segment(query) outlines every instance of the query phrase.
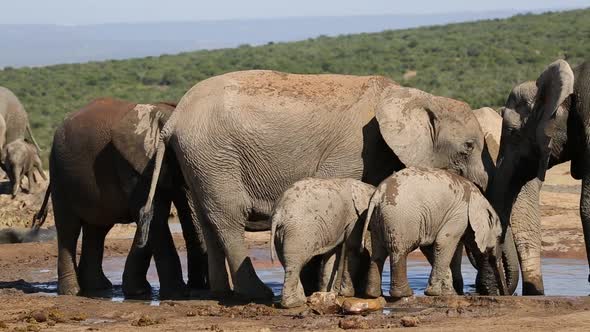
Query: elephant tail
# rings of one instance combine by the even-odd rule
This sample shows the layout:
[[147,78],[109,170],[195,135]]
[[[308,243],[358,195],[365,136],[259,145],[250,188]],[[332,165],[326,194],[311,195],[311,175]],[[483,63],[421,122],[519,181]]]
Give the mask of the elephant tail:
[[361,238],[361,250],[364,250],[366,247],[366,236],[368,231],[368,227],[372,217],[376,203],[375,204],[376,199],[371,199],[367,212],[363,227],[363,230]]
[[42,205],[40,209],[34,216],[31,224],[31,228],[34,230],[38,231],[39,229],[44,223],[47,217],[48,211],[48,204],[49,198],[51,194],[51,182],[50,182],[48,187],[46,190],[45,196]]
[[27,132],[36,148],[38,152],[40,152],[42,151],[37,142],[33,134],[29,123],[27,123],[26,128]]
[[270,245],[270,251],[271,263],[274,263],[275,255],[275,248],[274,241],[276,230],[276,223],[272,222],[271,226]]
[[151,221],[153,217],[153,203],[163,160],[165,154],[166,146],[164,139],[161,137],[158,143],[155,159],[155,163],[149,192],[146,204],[140,209],[137,232],[139,241],[136,245],[137,247],[142,248],[146,245],[148,240]]

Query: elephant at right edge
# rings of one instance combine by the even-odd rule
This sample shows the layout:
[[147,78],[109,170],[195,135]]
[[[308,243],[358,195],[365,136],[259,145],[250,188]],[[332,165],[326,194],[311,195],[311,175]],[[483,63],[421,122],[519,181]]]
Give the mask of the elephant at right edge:
[[[156,163],[150,192],[141,223],[145,240],[150,219],[151,199],[155,195],[160,163],[168,146],[173,150],[193,195],[200,198],[197,206],[203,217],[202,224],[216,237],[207,239],[210,283],[213,292],[225,293],[231,291],[223,262],[227,258],[235,293],[246,298],[269,298],[273,293],[256,275],[242,238],[246,221],[269,218],[276,200],[293,183],[306,177],[333,178],[351,178],[375,185],[396,171],[408,166],[420,166],[446,169],[470,180],[483,190],[487,187],[488,177],[493,171],[493,164],[485,146],[483,133],[469,106],[462,102],[432,95],[416,89],[403,87],[386,78],[377,76],[301,75],[262,70],[229,73],[202,81],[187,92],[163,129],[156,155]],[[514,251],[504,255],[516,255]]]
[[501,109],[503,121],[496,175],[490,185],[488,197],[504,223],[511,226],[521,267],[523,282],[523,295],[544,295],[544,288],[541,270],[541,229],[539,199],[540,190],[547,170],[555,165],[571,160],[571,177],[582,180],[582,191],[580,201],[580,210],[587,255],[590,255],[590,62],[585,62],[572,70],[569,64],[563,60],[557,60],[548,66],[535,81],[524,82],[513,88],[508,97],[505,106]]

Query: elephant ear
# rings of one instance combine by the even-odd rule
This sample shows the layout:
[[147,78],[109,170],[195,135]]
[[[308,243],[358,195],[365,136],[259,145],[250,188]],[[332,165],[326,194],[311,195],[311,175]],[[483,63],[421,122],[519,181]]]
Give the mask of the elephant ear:
[[352,196],[353,204],[359,218],[368,208],[370,200],[376,188],[371,185],[359,182],[354,184],[351,191]]
[[405,166],[417,166],[434,167],[434,144],[438,131],[439,120],[437,116],[438,107],[433,101],[434,97],[420,90],[396,86],[391,88],[387,95],[376,108],[375,113],[381,134],[387,144]]
[[484,134],[485,142],[487,148],[495,164],[499,151],[499,145],[502,127],[502,116],[497,112],[493,109],[488,107],[484,107],[473,111]]
[[174,109],[172,106],[164,104],[137,104],[135,107],[127,112],[112,130],[112,138],[114,146],[119,152],[132,166],[136,171],[142,174],[155,154],[160,135],[161,129],[172,113]]
[[537,122],[536,133],[536,138],[541,150],[541,157],[538,169],[538,178],[543,182],[548,165],[550,153],[549,150],[550,136],[547,132],[549,121],[557,111],[558,107],[573,93],[574,83],[574,74],[571,68],[567,62],[563,60],[557,60],[548,66],[536,81],[537,91],[534,102],[534,115]]
[[476,188],[472,188],[470,193],[468,210],[469,224],[474,232],[475,241],[478,248],[482,254],[489,248],[495,247],[498,238],[502,232],[502,227],[499,218],[494,210],[486,199]]

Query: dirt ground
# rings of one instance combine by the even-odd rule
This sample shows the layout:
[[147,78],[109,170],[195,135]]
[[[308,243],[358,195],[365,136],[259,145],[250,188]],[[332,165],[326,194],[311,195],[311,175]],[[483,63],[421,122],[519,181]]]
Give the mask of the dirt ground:
[[[324,313],[313,306],[287,310],[276,308],[273,303],[241,303],[234,299],[220,301],[205,298],[205,294],[197,294],[194,300],[162,301],[158,307],[142,301],[115,302],[108,299],[47,295],[38,291],[55,275],[56,254],[56,242],[11,244],[0,245],[0,329],[19,331],[85,331],[102,330],[117,331],[141,329],[148,330],[178,330],[182,329],[214,331],[265,331],[366,329],[391,330],[416,327],[421,330],[454,331],[459,329],[469,331],[508,329],[589,331],[590,327],[590,297],[479,297],[463,296],[432,298],[420,296],[395,302],[387,301],[386,310],[360,316],[348,316],[337,313]],[[563,258],[585,258],[578,208],[580,184],[569,176],[569,164],[554,167],[549,173],[541,196],[544,257]],[[9,195],[0,195],[0,227],[27,227],[41,203],[44,191],[33,194],[23,194],[13,200]],[[128,253],[134,226],[117,226],[108,236],[104,256],[123,257]],[[268,232],[257,233],[246,233],[247,244],[252,248],[268,248]],[[270,261],[253,261],[257,267],[269,266]],[[175,234],[179,249],[183,249],[181,234]],[[5,192],[6,184],[0,184],[0,192]],[[47,226],[54,222],[50,213]]]

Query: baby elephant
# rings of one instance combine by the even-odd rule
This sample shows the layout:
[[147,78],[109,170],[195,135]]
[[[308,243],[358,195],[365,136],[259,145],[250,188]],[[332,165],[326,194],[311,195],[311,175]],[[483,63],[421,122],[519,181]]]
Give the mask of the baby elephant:
[[370,224],[372,254],[366,290],[367,296],[376,297],[381,296],[381,276],[385,259],[389,256],[391,267],[391,282],[390,295],[395,298],[412,296],[413,292],[408,283],[406,268],[407,254],[420,247],[426,253],[432,269],[425,294],[432,296],[456,294],[454,287],[450,264],[461,239],[467,250],[475,256],[479,267],[484,259],[488,260],[494,271],[501,293],[506,295],[507,291],[501,256],[500,242],[502,227],[499,218],[494,210],[476,186],[463,177],[443,170],[418,168],[411,167],[403,170],[389,177],[378,186],[370,202],[364,227],[363,235]]
[[296,182],[285,191],[277,203],[271,218],[271,255],[274,251],[274,245],[280,261],[284,268],[285,273],[281,304],[285,308],[295,307],[304,304],[306,300],[304,286],[301,277],[303,267],[315,257],[321,255],[323,266],[319,282],[319,291],[331,291],[339,288],[343,296],[354,296],[354,284],[361,255],[360,250],[363,217],[375,187],[352,179],[322,179],[310,178]]
[[2,151],[1,161],[10,180],[12,185],[12,196],[15,197],[21,188],[21,183],[24,176],[27,176],[29,185],[28,188],[31,193],[38,184],[37,178],[34,171],[37,170],[43,179],[48,180],[44,172],[43,173],[42,163],[37,150],[34,145],[24,141],[23,139],[19,139],[7,144]]

